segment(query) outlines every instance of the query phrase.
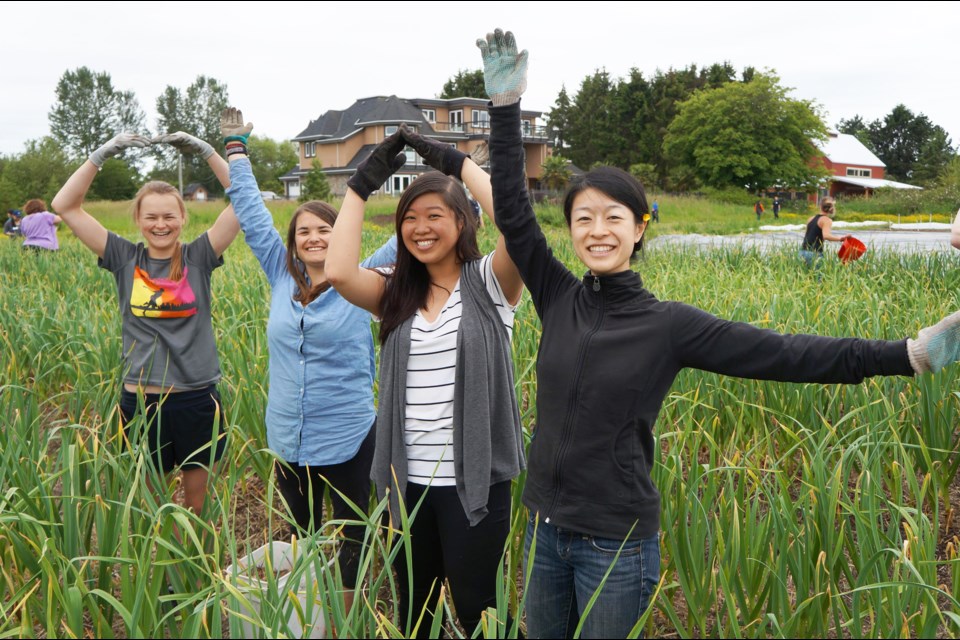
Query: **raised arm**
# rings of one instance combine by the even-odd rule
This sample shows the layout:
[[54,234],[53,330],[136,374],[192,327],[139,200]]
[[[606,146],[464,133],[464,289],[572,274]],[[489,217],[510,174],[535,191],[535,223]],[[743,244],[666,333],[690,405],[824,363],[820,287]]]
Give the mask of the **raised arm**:
[[541,315],[556,292],[566,287],[579,286],[579,280],[554,257],[539,226],[527,193],[519,98],[526,86],[527,51],[517,52],[516,41],[510,32],[505,33],[498,29],[477,42],[483,57],[485,86],[493,104],[490,109],[491,131],[489,144],[492,172],[492,185],[496,223],[502,234],[508,251],[531,294],[534,304]]
[[370,194],[379,188],[394,172],[405,164],[405,156],[402,152],[405,143],[399,131],[387,138],[376,147],[368,158],[362,162],[348,182],[348,189],[329,240],[325,265],[325,275],[330,283],[344,299],[376,315],[380,315],[380,304],[384,289],[384,277],[360,266],[360,256],[365,203]]
[[140,135],[129,133],[121,133],[93,152],[88,160],[83,163],[67,181],[54,198],[51,205],[54,210],[80,240],[99,257],[103,257],[109,233],[102,224],[82,208],[85,195],[104,162],[127,148],[142,148],[150,145],[152,141]]
[[[424,137],[401,125],[400,132],[407,144],[413,147],[429,166],[460,180],[464,183],[490,218],[496,225],[496,217],[490,176],[473,161],[471,157],[448,144]],[[492,267],[496,278],[507,300],[512,304],[518,303],[522,291],[523,283],[518,270],[506,248],[502,234],[498,240],[496,253],[494,254]]]
[[[200,155],[208,164],[222,186],[226,189],[230,186],[229,166],[225,160],[215,152],[214,148],[208,143],[185,132],[180,131],[156,137],[152,142],[170,144],[183,153]],[[215,253],[218,257],[223,254],[239,233],[240,227],[233,210],[232,206],[228,205],[223,211],[208,231],[208,238]]]

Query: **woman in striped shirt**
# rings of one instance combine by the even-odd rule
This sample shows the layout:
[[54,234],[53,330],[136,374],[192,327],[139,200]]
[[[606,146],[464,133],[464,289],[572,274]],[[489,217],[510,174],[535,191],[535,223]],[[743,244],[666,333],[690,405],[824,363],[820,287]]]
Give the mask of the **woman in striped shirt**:
[[[490,177],[462,151],[419,136],[404,127],[377,147],[352,177],[328,248],[327,277],[343,298],[381,317],[381,365],[376,449],[372,474],[381,496],[390,493],[392,522],[398,527],[401,501],[410,512],[419,506],[409,528],[409,546],[394,565],[399,575],[401,629],[424,617],[417,628],[406,627],[407,634],[427,635],[442,583],[447,578],[458,616],[467,633],[473,632],[485,607],[496,605],[496,577],[510,525],[511,480],[524,468],[522,434],[513,383],[510,343],[514,313],[522,292],[521,279],[500,238],[495,251],[483,257],[476,244],[477,223],[458,178],[462,179],[486,212],[493,212]],[[365,199],[405,163],[404,145],[412,145],[429,165],[442,171],[421,176],[406,189],[396,209],[397,263],[393,269],[367,270],[358,263]],[[412,576],[407,573],[407,552],[412,558]]]

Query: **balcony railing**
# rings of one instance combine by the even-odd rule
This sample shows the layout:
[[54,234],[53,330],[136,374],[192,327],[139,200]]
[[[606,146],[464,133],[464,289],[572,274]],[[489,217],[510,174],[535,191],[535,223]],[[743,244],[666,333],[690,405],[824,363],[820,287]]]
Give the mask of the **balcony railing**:
[[[467,136],[474,135],[489,135],[490,123],[482,121],[477,123],[468,122],[462,123],[455,123],[443,122],[429,123],[433,130],[439,133],[460,133]],[[523,133],[523,137],[526,139],[547,141],[548,137],[547,126],[542,126],[525,125],[522,127]]]

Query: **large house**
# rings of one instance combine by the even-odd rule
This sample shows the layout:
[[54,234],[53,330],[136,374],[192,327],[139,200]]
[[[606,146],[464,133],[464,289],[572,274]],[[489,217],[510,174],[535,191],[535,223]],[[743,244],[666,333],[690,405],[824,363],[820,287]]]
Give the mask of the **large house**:
[[920,189],[916,186],[885,179],[885,164],[858,139],[852,135],[833,132],[829,132],[827,140],[817,144],[823,154],[823,164],[830,173],[829,184],[826,188],[826,194],[832,197],[850,195],[869,195],[877,188]]
[[[466,97],[447,99],[403,99],[396,96],[378,96],[359,100],[345,110],[329,110],[292,139],[299,145],[299,165],[280,178],[285,186],[285,195],[289,198],[299,197],[302,177],[311,170],[315,159],[320,161],[334,194],[341,195],[346,192],[346,183],[357,167],[385,137],[391,135],[403,123],[425,136],[444,141],[469,154],[486,139],[489,129],[489,114],[486,100]],[[531,190],[536,188],[543,171],[541,165],[551,153],[551,143],[548,139],[546,128],[536,124],[541,112],[522,110],[522,116],[527,176]],[[396,194],[401,192],[418,176],[431,170],[413,150],[407,147],[407,163],[382,186],[381,193]]]

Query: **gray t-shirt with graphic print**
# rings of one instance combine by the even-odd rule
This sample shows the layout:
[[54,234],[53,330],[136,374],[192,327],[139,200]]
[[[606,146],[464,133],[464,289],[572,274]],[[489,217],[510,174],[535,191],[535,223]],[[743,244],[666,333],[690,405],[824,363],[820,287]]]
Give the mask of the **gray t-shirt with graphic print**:
[[116,281],[121,311],[125,383],[145,385],[172,386],[181,389],[203,388],[219,381],[221,375],[211,320],[211,301],[210,278],[212,271],[223,264],[223,258],[216,255],[205,232],[192,242],[182,245],[184,277],[175,282],[168,279],[171,259],[151,259],[143,243],[134,244],[110,231],[103,257],[98,262],[99,266],[112,272]]

